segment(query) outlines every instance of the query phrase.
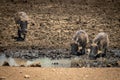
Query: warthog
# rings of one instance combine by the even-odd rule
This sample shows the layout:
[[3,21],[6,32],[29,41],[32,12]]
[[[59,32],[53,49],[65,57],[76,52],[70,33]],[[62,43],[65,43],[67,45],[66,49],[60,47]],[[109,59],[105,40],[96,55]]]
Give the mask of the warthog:
[[92,43],[91,46],[89,57],[92,58],[96,58],[99,52],[100,50],[101,52],[100,51],[101,55],[100,53],[101,57],[104,53],[105,56],[109,45],[109,39],[107,34],[103,32],[101,32],[97,35],[96,36],[95,38],[94,38]]
[[[89,42],[88,35],[84,30],[81,30],[77,31],[73,37],[73,43],[71,45],[71,52],[72,54],[76,54],[81,53],[78,55],[82,54],[85,54],[86,51],[85,50],[87,43]],[[80,52],[78,52],[79,50],[80,49]],[[79,48],[81,47],[81,49]]]
[[[17,12],[15,15],[14,20],[15,18],[15,21],[18,26],[18,38],[24,38],[22,39],[24,40],[25,39],[27,31],[28,22],[29,18],[27,14],[24,12]],[[22,36],[23,36],[24,37],[22,37]]]

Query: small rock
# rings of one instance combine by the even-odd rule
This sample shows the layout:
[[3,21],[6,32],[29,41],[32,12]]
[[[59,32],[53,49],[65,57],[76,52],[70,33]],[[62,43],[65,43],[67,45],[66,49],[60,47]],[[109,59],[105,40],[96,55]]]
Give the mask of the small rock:
[[53,69],[51,70],[55,72],[55,69]]
[[57,65],[60,63],[57,62],[55,62],[51,64]]
[[30,78],[30,75],[24,75],[24,78]]
[[22,71],[19,72],[22,73]]
[[25,65],[23,64],[21,65],[19,66],[21,67],[25,67]]
[[85,77],[88,77],[88,75],[85,75]]
[[119,67],[120,65],[120,61],[117,61],[118,65]]
[[27,66],[29,67],[41,67],[41,66],[40,62],[36,62],[34,63]]
[[4,61],[5,62],[1,65],[4,66],[10,66],[8,62]]
[[0,80],[5,80],[7,78],[5,77],[0,77]]

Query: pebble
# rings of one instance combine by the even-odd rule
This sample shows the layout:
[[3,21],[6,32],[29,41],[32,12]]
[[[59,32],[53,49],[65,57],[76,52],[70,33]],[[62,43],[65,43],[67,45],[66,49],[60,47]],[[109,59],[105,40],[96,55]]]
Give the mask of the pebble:
[[24,75],[24,78],[30,78],[30,75]]
[[0,77],[0,80],[6,80],[6,77]]
[[35,62],[29,65],[27,66],[30,67],[41,67],[41,66],[40,62]]
[[22,73],[22,71],[19,72]]
[[5,62],[1,65],[4,66],[10,66],[10,65],[7,61],[3,61]]
[[54,72],[57,70],[53,69],[51,70]]
[[117,62],[120,67],[120,61],[117,61]]

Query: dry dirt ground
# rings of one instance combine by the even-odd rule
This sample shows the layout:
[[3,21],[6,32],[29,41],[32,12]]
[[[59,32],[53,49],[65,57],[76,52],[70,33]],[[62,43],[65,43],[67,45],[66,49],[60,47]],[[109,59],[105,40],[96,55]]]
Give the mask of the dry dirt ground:
[[[120,49],[120,0],[65,0],[29,0],[28,3],[24,3],[20,2],[22,0],[15,0],[18,2],[13,3],[8,0],[0,0],[0,47],[6,47],[6,46],[11,48],[11,46],[17,47],[21,46],[24,48],[23,46],[27,47],[30,46],[38,46],[42,48],[52,48],[56,49],[63,48],[69,49],[71,41],[73,35],[77,30],[82,29],[86,31],[88,34],[91,41],[100,30],[101,29],[105,32],[109,34],[110,40],[110,48],[115,49],[117,48]],[[0,67],[0,78],[5,76],[6,80],[120,80],[120,69],[118,68],[65,68],[42,68],[12,67]],[[13,15],[18,11],[24,11],[35,21],[35,25],[29,25],[26,41],[22,42],[18,42],[13,38],[17,36],[17,29],[15,23],[13,19]],[[29,75],[26,77],[31,77],[29,78],[24,78],[25,75]],[[0,79],[0,80],[4,80],[5,79]]]
[[[120,69],[118,68],[24,68],[20,67],[22,68],[16,67],[0,67],[0,78],[3,77],[5,78],[5,80],[120,80]],[[0,79],[0,80],[4,80],[3,79]]]
[[[69,49],[71,41],[73,36],[76,31],[81,29],[85,30],[88,34],[91,41],[97,34],[101,29],[105,32],[109,34],[110,42],[110,48],[120,48],[120,35],[119,37],[120,29],[120,1],[118,0],[71,0],[67,1],[61,0],[31,0],[27,2],[29,3],[22,3],[21,0],[14,0],[17,2],[13,3],[9,1],[11,0],[1,0],[0,3],[0,46],[38,46],[44,48],[65,48]],[[35,25],[29,25],[27,37],[26,41],[22,42],[17,41],[13,38],[17,36],[17,28],[13,19],[14,15],[17,11],[23,11],[27,13],[35,22]]]

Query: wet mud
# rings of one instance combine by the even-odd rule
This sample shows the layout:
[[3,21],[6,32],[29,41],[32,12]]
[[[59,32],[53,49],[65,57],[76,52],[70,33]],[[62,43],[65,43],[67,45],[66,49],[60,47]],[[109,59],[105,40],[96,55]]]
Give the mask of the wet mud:
[[87,53],[83,55],[78,55],[80,56],[76,55],[70,54],[70,51],[65,49],[58,49],[54,50],[50,49],[34,50],[35,49],[27,50],[28,49],[11,50],[7,49],[9,50],[6,50],[0,53],[1,58],[0,56],[1,61],[3,61],[1,64],[2,67],[4,61],[8,61],[8,63],[10,63],[9,67],[10,66],[15,66],[26,67],[30,67],[29,65],[33,64],[34,63],[39,62],[42,68],[43,67],[75,67],[79,68],[86,67],[120,67],[120,50],[112,50],[108,51],[106,56],[102,57],[98,57],[95,59],[93,59],[89,58],[89,53]]

